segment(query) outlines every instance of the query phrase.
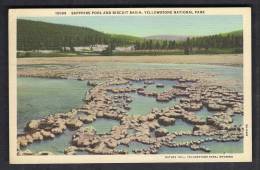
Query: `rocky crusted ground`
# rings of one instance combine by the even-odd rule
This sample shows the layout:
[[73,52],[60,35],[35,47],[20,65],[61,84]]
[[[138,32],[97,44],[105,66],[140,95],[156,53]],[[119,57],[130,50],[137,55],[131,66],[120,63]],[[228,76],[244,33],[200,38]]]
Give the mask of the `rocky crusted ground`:
[[[71,140],[71,146],[64,148],[64,154],[77,154],[77,152],[84,152],[92,154],[128,154],[126,150],[118,149],[119,144],[128,146],[131,142],[138,142],[149,145],[147,149],[133,150],[134,153],[149,154],[154,154],[158,153],[161,146],[174,147],[186,147],[192,150],[200,150],[206,152],[210,152],[210,148],[205,148],[201,144],[212,141],[222,142],[231,141],[239,141],[243,136],[243,127],[237,126],[232,124],[234,114],[243,114],[243,95],[237,91],[231,90],[220,85],[212,85],[207,83],[196,77],[185,74],[181,76],[175,73],[171,74],[162,69],[155,74],[144,72],[135,75],[120,72],[117,78],[106,75],[106,80],[101,82],[93,81],[88,83],[94,87],[86,94],[85,103],[81,108],[77,108],[67,113],[56,113],[38,120],[32,120],[28,122],[25,128],[25,133],[17,136],[17,149],[18,155],[28,155],[37,154],[41,155],[52,154],[47,151],[37,153],[33,153],[28,150],[20,150],[35,141],[50,140],[63,133],[65,129],[77,130]],[[180,98],[180,103],[163,109],[154,108],[151,112],[144,115],[128,115],[127,112],[130,108],[129,104],[133,100],[128,93],[134,93],[141,95],[155,98],[158,102],[168,102],[176,98]],[[98,118],[104,118],[118,120],[120,125],[114,126],[110,132],[106,134],[97,134],[95,129],[87,128],[83,125],[94,121]],[[144,89],[156,79],[176,80],[178,84],[167,90],[161,93],[157,92],[149,92]],[[193,131],[174,132],[170,133],[163,127],[173,125],[178,118],[194,126]],[[180,143],[175,141],[176,136],[206,136],[208,138]],[[204,107],[216,113],[203,120],[193,112],[200,110]],[[144,87],[138,88],[131,87],[132,81],[145,81]],[[162,84],[158,84],[157,88],[163,88]],[[128,85],[123,88],[116,85]],[[80,79],[85,79],[86,77],[80,75]],[[134,133],[129,132],[134,129]]]
[[173,66],[171,69],[162,67],[157,68],[152,66],[147,68],[147,65],[144,65],[132,67],[133,64],[128,65],[115,63],[111,64],[90,63],[86,62],[79,63],[75,64],[73,62],[70,64],[56,64],[22,65],[18,65],[18,70],[17,75],[23,77],[33,77],[54,78],[67,79],[90,80],[109,80],[115,78],[133,79],[137,80],[146,78],[149,85],[149,81],[158,78],[171,79],[174,77],[181,78],[182,76],[188,78],[194,79],[195,78],[201,81],[207,81],[207,84],[221,85],[225,87],[234,87],[235,84],[241,86],[241,80],[229,79],[224,80],[226,81],[216,81],[216,77],[219,75],[206,71],[206,72],[190,68],[176,69],[175,70]]

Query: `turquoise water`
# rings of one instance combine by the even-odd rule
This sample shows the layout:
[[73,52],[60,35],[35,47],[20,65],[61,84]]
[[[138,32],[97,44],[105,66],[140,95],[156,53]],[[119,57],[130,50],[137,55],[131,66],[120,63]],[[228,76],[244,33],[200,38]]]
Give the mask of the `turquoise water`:
[[128,112],[129,115],[145,115],[149,113],[153,108],[157,108],[161,109],[167,107],[173,106],[177,102],[176,99],[174,99],[168,102],[157,102],[155,98],[151,97],[138,95],[137,93],[130,93],[132,94],[128,94],[132,97],[133,100],[129,105],[131,109]]
[[209,110],[204,106],[203,107],[201,110],[193,112],[195,113],[195,114],[201,118],[201,119],[206,120],[206,119],[208,116],[212,116],[215,112],[211,111],[207,111]]
[[124,150],[131,154],[132,154],[134,149],[135,150],[147,149],[150,145],[145,144],[138,142],[131,142],[130,141],[129,146],[123,145],[119,145],[114,149],[119,150]]
[[[82,104],[81,99],[84,97],[85,91],[91,87],[86,86],[86,82],[74,80],[63,80],[39,78],[18,78],[18,99],[18,130],[23,128],[29,120],[43,117],[49,114],[68,111]],[[241,90],[242,86],[242,67],[216,66],[209,65],[179,64],[180,65],[172,64],[115,64],[114,62],[112,69],[124,68],[133,69],[160,69],[164,68],[183,69],[200,72],[207,72],[216,74],[217,75],[212,79],[227,80],[231,79],[238,82],[231,86]],[[180,100],[178,99],[174,99],[169,102],[157,102],[155,98],[142,96],[135,93],[130,94],[133,98],[133,102],[129,104],[131,108],[128,112],[129,115],[143,115],[149,113],[154,108],[163,108],[172,106]],[[65,147],[69,146],[69,143],[74,132],[66,130],[65,134],[51,140],[44,141],[30,145],[27,148],[35,152],[48,150],[57,154],[62,154]],[[212,153],[235,152],[242,152],[241,149],[243,145],[242,140],[239,142],[227,142],[223,143],[219,142],[212,142],[204,143],[204,145],[212,150]],[[118,125],[119,121],[98,118],[96,121],[85,126],[92,126],[96,129],[98,134],[103,134],[109,132],[113,126]],[[176,82],[167,80],[155,80],[155,84],[150,85],[149,84],[145,90],[150,92],[154,91],[159,92],[165,91],[171,88]],[[177,119],[174,126],[164,126],[169,132],[192,131],[193,126],[181,120]],[[188,148],[170,148],[163,146],[158,153],[206,153],[201,151],[193,151]],[[150,147],[147,145],[132,141],[128,147],[121,145],[117,148],[127,149],[130,153],[134,149],[140,149]],[[181,142],[195,140],[202,137],[186,136],[176,137],[175,142]],[[208,115],[213,115],[205,108],[195,113],[203,119],[205,119]],[[239,125],[243,120],[243,115],[235,115],[233,118],[233,124]],[[132,87],[143,87],[145,83],[141,82],[135,82]],[[110,64],[98,63],[96,67],[108,67]],[[157,83],[165,84],[165,88],[156,88]],[[135,132],[130,130],[129,133],[133,133]]]
[[102,134],[109,133],[111,131],[112,127],[121,124],[118,121],[110,119],[102,118],[98,118],[98,119],[90,124],[86,125],[87,127],[91,127],[95,128],[95,129],[97,133],[98,134]]
[[132,135],[136,133],[137,131],[134,129],[128,129],[128,135]]
[[[211,142],[207,142],[202,144],[201,146],[205,147],[210,149],[210,153],[242,153],[243,151],[243,141],[241,140],[237,142],[214,142],[216,141]],[[198,150],[196,151],[191,150],[191,149],[187,147],[169,148],[171,147],[162,146],[159,150],[159,154],[174,154],[172,153],[179,154],[185,154],[183,153],[190,154],[201,154],[206,153],[206,152]]]
[[242,81],[243,79],[243,67],[223,66],[219,65],[189,64],[174,64],[168,63],[170,64],[149,63],[120,63],[108,62],[104,63],[100,62],[95,64],[97,67],[107,69],[113,70],[124,69],[139,70],[141,71],[143,69],[147,70],[151,69],[154,70],[159,69],[157,70],[164,69],[170,69],[183,70],[190,71],[194,73],[198,72],[214,74],[216,76],[208,77],[211,79],[215,81],[219,82],[219,80],[228,81],[232,80],[232,83],[226,83],[225,86],[229,86],[229,88],[233,88],[237,90],[242,91],[243,87]]
[[[175,85],[177,82],[178,81],[166,80],[154,80],[155,83],[153,84],[147,85],[147,87],[145,89],[146,92],[156,92],[161,93],[166,91],[172,88],[174,84]],[[161,88],[156,87],[157,84],[162,84],[165,86],[163,87],[159,87]]]
[[218,142],[214,141],[210,142],[207,142],[203,144],[201,145],[204,146],[210,149],[212,151],[209,153],[242,153],[243,151],[243,139],[237,142]]
[[[70,146],[70,142],[72,138],[72,135],[76,132],[74,131],[66,130],[64,133],[64,134],[58,136],[53,139],[41,141],[42,142],[36,142],[27,146],[26,148],[22,148],[22,150],[27,149],[35,153],[42,151],[49,151],[55,154],[59,154],[59,155],[64,153],[64,149],[69,146]],[[119,122],[114,120],[106,119],[100,118],[102,119],[97,119],[96,121],[92,123],[87,125],[87,126],[91,126],[95,128],[98,134],[104,134],[110,131],[113,126],[118,125],[119,125]],[[86,154],[86,152],[77,152],[77,154]]]
[[180,143],[194,141],[198,141],[199,140],[209,138],[206,136],[194,136],[184,135],[182,136],[178,136],[172,141],[175,143]]
[[161,127],[162,127],[168,130],[168,132],[182,132],[180,131],[185,132],[183,131],[188,132],[186,131],[192,132],[194,126],[191,124],[187,123],[180,119],[176,119],[175,123],[174,125],[166,126],[161,125]]
[[[157,103],[156,98],[152,97],[139,95],[136,93],[130,93],[129,95],[131,96],[133,100],[129,105],[131,109],[128,112],[129,115],[144,115],[149,113],[153,108],[157,108],[161,109],[163,108],[172,106],[177,103],[178,100],[176,99],[172,99],[171,101],[167,102],[158,102]],[[168,80],[154,80],[155,84],[145,85],[147,86],[145,89],[146,92],[156,92],[160,93],[168,90],[172,88],[172,86],[176,84],[176,81]],[[144,81],[139,81],[137,82],[132,82],[133,86],[136,87],[141,87],[145,86]],[[161,88],[157,88],[156,85],[158,84],[162,84],[166,87]]]
[[238,125],[236,126],[243,125],[243,115],[239,114],[236,114],[232,117],[233,121],[233,125]]
[[46,140],[38,142],[33,143],[29,145],[25,148],[21,149],[28,149],[33,152],[36,153],[42,151],[49,151],[55,154],[59,154],[59,155],[64,153],[64,149],[69,146],[70,146],[70,142],[72,138],[72,136],[75,132],[69,130],[65,130],[64,134],[61,135],[54,138],[55,139]]
[[18,129],[22,129],[26,124],[29,120],[38,118],[46,116],[53,113],[70,111],[71,109],[81,105],[82,103],[82,99],[84,96],[85,91],[89,88],[84,81],[70,80],[57,79],[37,78],[17,78],[17,93],[18,125]]
[[[124,88],[128,87],[135,88],[145,88],[143,89],[147,92],[154,92],[161,93],[166,91],[172,88],[177,82],[178,81],[170,80],[153,80],[154,84],[145,84],[144,81],[130,81],[130,84],[114,85],[113,86],[113,87],[118,88]],[[157,84],[162,84],[165,86],[163,87],[156,87]],[[143,87],[146,86],[146,88]]]

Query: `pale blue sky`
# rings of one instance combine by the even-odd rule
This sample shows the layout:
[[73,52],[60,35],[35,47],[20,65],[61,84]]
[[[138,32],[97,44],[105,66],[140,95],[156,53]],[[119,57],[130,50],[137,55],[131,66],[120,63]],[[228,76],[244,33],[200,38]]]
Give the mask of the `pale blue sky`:
[[168,35],[209,35],[238,30],[242,29],[242,15],[213,15],[195,16],[180,15],[176,16],[93,16],[53,17],[38,17],[22,18],[27,19],[47,22],[52,23],[71,25],[87,27],[106,33],[123,34],[138,36],[163,35],[167,34]]

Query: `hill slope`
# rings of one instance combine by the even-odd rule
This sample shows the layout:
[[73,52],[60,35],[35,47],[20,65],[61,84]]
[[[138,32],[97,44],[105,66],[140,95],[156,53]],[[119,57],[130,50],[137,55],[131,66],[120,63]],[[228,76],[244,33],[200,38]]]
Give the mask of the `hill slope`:
[[112,35],[103,33],[86,27],[82,27],[66,25],[55,24],[37,21],[26,20],[18,19],[17,22],[17,50],[37,50],[42,49],[42,50],[46,49],[50,50],[51,49],[61,49],[61,47],[66,47],[85,46],[95,44],[108,44],[112,42],[123,44],[128,44],[138,39],[137,37],[126,36],[122,35]]
[[156,40],[160,40],[175,41],[185,41],[189,36],[173,35],[154,35],[145,37],[143,38],[147,39]]
[[[74,52],[73,47],[88,46],[98,44],[106,44],[108,45],[107,49],[100,52],[100,55],[113,55],[113,51],[116,47],[134,45],[134,51],[144,51],[149,55],[155,51],[160,51],[177,50],[182,53],[186,54],[201,53],[242,53],[243,47],[243,31],[241,30],[214,35],[195,37],[197,36],[192,37],[163,35],[159,36],[151,36],[147,38],[142,38],[126,35],[108,34],[85,27],[55,24],[37,21],[17,19],[17,51],[44,50],[60,50],[64,47],[70,47],[70,52]],[[129,50],[121,48],[124,53]],[[177,39],[184,39],[181,41],[177,41]]]

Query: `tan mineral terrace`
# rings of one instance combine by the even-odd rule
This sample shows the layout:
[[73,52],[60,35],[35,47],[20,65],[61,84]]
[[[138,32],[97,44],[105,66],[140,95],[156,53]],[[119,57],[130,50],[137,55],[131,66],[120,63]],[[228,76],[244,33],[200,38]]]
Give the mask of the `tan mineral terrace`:
[[[170,90],[163,92],[170,96],[169,101],[177,96],[186,96],[187,98],[174,106],[161,109],[155,108],[146,115],[138,115],[132,116],[127,114],[128,104],[132,102],[131,97],[125,94],[130,92],[126,89],[124,91],[112,91],[113,95],[108,93],[114,85],[131,83],[126,80],[119,81],[117,80],[100,83],[94,86],[85,97],[85,104],[80,108],[75,108],[70,112],[52,114],[44,118],[36,120],[30,120],[25,127],[25,133],[17,136],[17,155],[31,155],[36,154],[41,155],[54,154],[48,151],[33,153],[28,150],[24,151],[20,149],[34,142],[52,139],[64,133],[65,129],[77,130],[72,137],[71,145],[67,148],[64,148],[64,154],[73,155],[77,152],[87,152],[91,154],[127,154],[128,150],[116,149],[120,145],[128,145],[132,142],[139,142],[150,146],[146,149],[134,149],[133,153],[150,154],[156,154],[163,145],[172,148],[184,147],[205,152],[210,152],[210,149],[203,146],[203,143],[212,141],[225,142],[231,141],[236,142],[243,138],[243,128],[232,125],[234,113],[243,115],[243,95],[237,92],[221,86],[203,86],[198,79],[180,78],[174,78],[172,80],[178,80],[184,86],[173,87],[174,91]],[[95,129],[87,128],[83,126],[96,120],[98,118],[104,118],[118,120],[121,124],[113,127],[109,133],[103,134],[97,134]],[[195,126],[192,131],[187,131],[169,133],[164,127],[175,124],[175,119],[180,119]],[[204,120],[197,116],[193,111],[202,109],[197,107],[197,105],[203,105],[209,109],[212,109],[218,112]],[[186,142],[174,142],[175,137],[184,135],[189,136],[207,136],[206,139],[195,140]],[[135,129],[135,134],[129,133],[129,129]],[[232,113],[228,111],[228,108],[232,109]],[[139,88],[137,91],[145,91]],[[78,112],[84,113],[79,116]],[[221,96],[225,96],[224,100]]]
[[[178,56],[105,56],[38,58],[19,58],[17,75],[23,77],[36,77],[53,78],[74,79],[88,81],[88,85],[94,86],[85,94],[84,104],[78,108],[72,108],[71,112],[61,113],[54,113],[44,118],[28,121],[24,129],[24,133],[17,135],[17,155],[45,155],[54,154],[49,151],[42,151],[37,153],[22,149],[35,142],[45,140],[50,140],[58,136],[63,134],[66,129],[75,131],[70,142],[70,146],[64,149],[64,154],[73,155],[79,152],[94,154],[128,154],[127,150],[116,148],[120,145],[128,145],[132,142],[137,142],[149,145],[149,147],[144,149],[134,149],[132,153],[151,154],[159,153],[159,149],[163,146],[172,148],[185,147],[195,151],[211,152],[210,148],[204,147],[203,143],[215,141],[216,142],[226,142],[230,141],[237,142],[243,139],[243,127],[233,125],[233,116],[236,114],[243,116],[243,93],[238,91],[229,89],[229,87],[242,81],[214,79],[215,74],[205,71],[199,71],[187,69],[161,68],[159,69],[143,67],[133,69],[130,67],[116,67],[97,65],[96,62],[141,63],[174,63],[178,64],[183,63],[231,65],[237,66],[242,65],[242,55],[180,55]],[[131,109],[130,103],[134,100],[128,93],[135,93],[139,95],[153,97],[156,101],[165,102],[172,100],[177,97],[183,98],[176,104],[170,107],[166,107],[162,109],[154,108],[146,115],[128,115],[127,110]],[[89,129],[83,126],[95,121],[98,118],[103,118],[117,120],[121,124],[113,127],[109,133],[103,134],[99,134],[93,129]],[[178,85],[159,93],[145,91],[146,87],[157,79],[178,81]],[[170,132],[164,126],[174,125],[176,119],[180,119],[185,122],[194,126],[192,131]],[[207,138],[185,142],[173,142],[177,136],[205,136],[206,134]],[[210,110],[218,112],[206,117],[205,121],[194,113],[201,110],[203,106]],[[132,81],[144,81],[145,87],[141,87],[137,88],[131,87]],[[116,85],[127,85],[127,88],[116,87]],[[156,88],[162,88],[163,84],[156,84]],[[129,129],[134,129],[136,133],[130,134]],[[36,67],[29,64],[40,64]]]
[[66,57],[51,57],[45,58],[47,57],[27,58],[18,58],[18,65],[37,64],[74,64],[88,62],[115,62],[138,63],[164,63],[187,64],[207,64],[226,65],[241,66],[243,63],[243,55],[241,54],[219,54],[215,55],[169,55],[147,56],[88,56]]

